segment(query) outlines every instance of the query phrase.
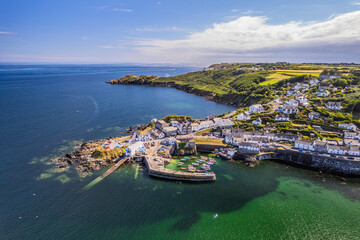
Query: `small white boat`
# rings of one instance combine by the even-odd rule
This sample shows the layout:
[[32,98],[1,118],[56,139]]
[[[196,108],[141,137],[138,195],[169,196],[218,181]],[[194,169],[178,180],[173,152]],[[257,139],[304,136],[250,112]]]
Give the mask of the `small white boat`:
[[217,218],[218,216],[218,214],[216,213],[213,218]]

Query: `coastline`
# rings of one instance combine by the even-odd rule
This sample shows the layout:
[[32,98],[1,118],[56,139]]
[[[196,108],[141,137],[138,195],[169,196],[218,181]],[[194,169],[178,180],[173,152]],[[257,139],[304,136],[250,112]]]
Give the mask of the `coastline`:
[[247,96],[248,95],[244,96],[240,94],[235,94],[218,95],[213,93],[213,92],[201,90],[199,89],[193,88],[188,85],[184,85],[173,82],[157,82],[145,80],[134,80],[134,81],[114,79],[115,80],[106,81],[105,83],[113,85],[134,85],[141,86],[162,87],[175,88],[175,89],[183,91],[187,93],[202,97],[210,101],[235,107],[244,107],[248,105],[256,102],[256,99],[252,100],[251,103],[247,104],[242,103]]

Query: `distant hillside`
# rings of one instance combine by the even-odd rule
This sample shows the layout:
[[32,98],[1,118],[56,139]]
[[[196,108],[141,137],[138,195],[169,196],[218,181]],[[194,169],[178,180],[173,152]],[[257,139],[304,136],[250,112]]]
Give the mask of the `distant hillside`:
[[[295,66],[287,63],[263,64],[242,64],[233,63],[229,64],[214,64],[202,71],[192,72],[176,76],[170,77],[142,76],[127,75],[124,77],[106,82],[112,84],[126,84],[143,85],[171,87],[204,97],[214,101],[239,106],[248,106],[255,103],[266,103],[275,98],[279,91],[284,91],[287,82],[293,82],[297,81],[301,82],[306,81],[312,78],[318,77],[325,67],[313,67],[316,65],[311,65],[312,70],[291,70]],[[296,65],[296,68],[300,68],[300,65]],[[280,65],[283,70],[280,70]]]

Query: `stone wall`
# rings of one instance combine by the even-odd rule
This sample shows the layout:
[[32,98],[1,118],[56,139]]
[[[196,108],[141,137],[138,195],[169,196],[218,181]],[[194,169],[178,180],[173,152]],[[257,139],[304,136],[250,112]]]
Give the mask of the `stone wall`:
[[204,144],[196,144],[197,151],[203,153],[209,153],[213,152],[216,149],[224,148],[226,147],[222,145],[218,145]]
[[307,153],[298,151],[290,150],[278,150],[272,154],[265,154],[261,156],[258,156],[258,159],[261,160],[269,159],[284,163],[300,166],[338,175],[342,175],[356,177],[360,177],[360,161],[347,159],[346,158],[325,156],[319,154]]

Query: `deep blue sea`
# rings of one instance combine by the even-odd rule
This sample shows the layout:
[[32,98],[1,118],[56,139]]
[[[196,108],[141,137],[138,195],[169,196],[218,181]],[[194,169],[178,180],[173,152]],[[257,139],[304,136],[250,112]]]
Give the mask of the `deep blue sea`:
[[[90,189],[84,190],[85,186],[102,173],[104,169],[84,178],[79,177],[73,169],[65,172],[56,172],[50,159],[72,150],[76,142],[123,135],[128,127],[147,123],[153,118],[160,118],[169,114],[189,115],[200,118],[233,110],[233,107],[208,101],[202,98],[175,89],[154,87],[110,85],[104,82],[130,74],[166,76],[176,75],[200,69],[173,67],[144,67],[113,65],[0,65],[0,239],[357,239],[360,235],[360,184],[358,180],[344,180],[336,177],[268,162],[254,168],[249,168],[237,163],[221,161],[214,167],[217,177],[216,183],[194,184],[160,180],[151,178],[142,169],[135,165],[123,167]],[[216,212],[220,217],[212,218]]]

